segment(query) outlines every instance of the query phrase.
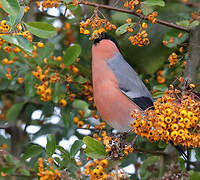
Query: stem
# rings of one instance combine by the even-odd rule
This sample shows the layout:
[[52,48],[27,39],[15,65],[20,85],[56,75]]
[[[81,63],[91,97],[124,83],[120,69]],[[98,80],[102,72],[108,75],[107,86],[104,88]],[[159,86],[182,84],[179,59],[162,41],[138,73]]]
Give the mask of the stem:
[[[135,11],[122,8],[119,8],[108,5],[100,4],[87,1],[81,0],[79,2],[79,4],[84,4],[84,5],[96,7],[101,8],[112,10],[120,12],[134,15],[142,19],[147,20],[148,20],[148,17],[143,15],[143,14],[136,13]],[[170,22],[158,19],[156,19],[156,23],[157,23],[170,27],[178,29],[186,32],[190,32],[190,29],[184,27]],[[72,4],[72,2],[68,3],[71,4]]]

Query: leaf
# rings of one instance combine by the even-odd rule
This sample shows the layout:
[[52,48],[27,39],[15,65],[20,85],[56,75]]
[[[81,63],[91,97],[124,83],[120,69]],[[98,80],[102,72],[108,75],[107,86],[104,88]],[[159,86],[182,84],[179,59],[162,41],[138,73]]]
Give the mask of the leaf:
[[[44,58],[48,58],[47,59],[53,54],[54,48],[54,44],[49,42],[45,44],[44,48],[38,48],[39,53],[38,51],[38,57],[36,59],[37,62],[40,66],[43,62]],[[57,62],[56,60],[55,62]]]
[[99,142],[98,141],[93,139],[92,137],[88,136],[84,137],[83,140],[84,144],[86,144],[86,147],[85,152],[87,156],[95,159],[106,158],[104,157],[108,154],[107,153],[104,146]]
[[196,20],[194,21],[188,26],[193,27],[194,27],[199,25],[199,20]]
[[12,165],[16,165],[16,162],[12,156],[8,154],[7,153],[4,157],[7,162]]
[[186,27],[188,28],[190,25],[190,24],[189,20],[181,20],[183,21],[176,22],[176,24],[181,26]]
[[1,4],[5,12],[6,11],[10,16],[17,17],[18,14],[20,10],[20,6],[18,1],[16,0],[1,0]]
[[162,97],[164,94],[164,92],[155,92],[157,93],[153,93],[153,98],[156,99]]
[[159,6],[164,7],[165,6],[165,2],[162,0],[145,0],[147,1],[143,1],[142,4],[149,6]]
[[73,107],[78,109],[82,109],[83,110],[88,108],[89,106],[89,104],[85,101],[79,99],[75,99],[73,103],[72,104]]
[[164,91],[168,90],[168,87],[164,85],[157,85],[153,86],[153,89],[164,92]]
[[48,156],[52,156],[54,153],[56,148],[56,144],[55,137],[53,134],[49,134],[47,137],[47,140],[46,151],[48,155]]
[[84,143],[80,140],[76,140],[71,147],[70,152],[71,157],[74,157],[78,152],[81,148]]
[[153,12],[154,8],[153,10],[153,7],[147,5],[141,4],[141,9],[143,14],[146,16]]
[[198,172],[196,172],[192,170],[190,171],[189,172],[190,175],[189,180],[199,180],[200,178],[200,173]]
[[2,36],[1,37],[1,38],[8,42],[9,42],[14,45],[15,45],[24,51],[29,55],[32,55],[32,51],[34,50],[33,45],[25,38],[19,35],[16,36],[4,35]]
[[21,174],[25,176],[30,176],[30,172],[26,169],[25,168],[21,168],[19,169]]
[[76,98],[72,104],[73,107],[77,109],[84,110],[85,114],[84,112],[84,117],[87,117],[91,115],[91,110],[89,108],[89,104],[86,102],[82,100],[77,99]]
[[56,35],[57,33],[57,32],[56,28],[46,22],[28,22],[30,23],[26,23],[26,26],[27,28],[32,34],[41,38],[50,38]]
[[68,161],[70,158],[70,153],[63,148],[62,146],[56,145],[56,149],[60,151],[62,154],[61,155],[62,157],[67,159]]
[[54,104],[51,102],[46,102],[48,103],[44,103],[44,105],[42,107],[42,111],[45,117],[51,117],[49,116],[53,115],[54,109]]
[[13,105],[12,105],[10,109],[9,108],[6,114],[6,119],[9,121],[15,121],[17,118],[21,110],[24,105],[24,103],[17,103]]
[[26,159],[34,157],[38,155],[44,151],[44,150],[41,146],[36,144],[33,144],[29,146],[26,150],[22,157],[22,160],[26,160]]
[[149,166],[155,163],[159,160],[159,157],[155,156],[151,156],[149,157],[145,160],[144,161],[139,170],[140,175],[141,179],[147,179],[151,176],[151,172],[147,170]]
[[32,97],[34,96],[36,92],[35,83],[35,78],[33,76],[32,72],[27,72],[24,77],[25,88],[25,92],[27,96]]
[[65,52],[63,59],[63,63],[67,66],[66,67],[70,65],[78,58],[81,53],[81,49],[80,45],[76,44],[75,44],[72,46],[68,47],[66,51]]
[[166,148],[167,144],[163,141],[160,140],[158,144],[158,147],[162,149]]
[[68,3],[72,2],[72,0],[63,0],[64,3]]
[[[180,31],[180,30],[173,29],[169,31],[165,34],[163,39],[166,41],[168,41],[172,38],[174,38],[174,41],[172,43],[168,43],[167,46],[167,47],[172,48],[177,47],[175,46],[179,45],[187,40],[189,37],[188,33]],[[178,38],[178,36],[181,32],[182,33],[182,37]]]
[[179,158],[178,160],[180,165],[181,170],[184,171],[185,171],[185,160],[183,158]]
[[77,82],[81,84],[85,83],[89,81],[88,79],[83,77],[84,76],[79,75],[81,76],[78,76],[75,80],[75,82]]
[[53,91],[52,99],[54,103],[58,103],[58,102],[60,98],[61,90],[61,84],[59,83],[55,83],[55,85],[52,91]]
[[[119,36],[127,32],[127,30],[126,30],[130,25],[130,23],[125,23],[127,24],[124,24],[117,28],[116,32],[115,32],[117,36]],[[131,24],[133,24],[132,22]]]

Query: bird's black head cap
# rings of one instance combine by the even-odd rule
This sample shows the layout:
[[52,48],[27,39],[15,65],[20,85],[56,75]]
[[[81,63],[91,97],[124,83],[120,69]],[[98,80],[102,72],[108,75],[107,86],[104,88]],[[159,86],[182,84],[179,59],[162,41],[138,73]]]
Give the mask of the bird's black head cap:
[[97,36],[99,37],[97,39],[96,37],[93,41],[93,42],[95,45],[99,43],[100,41],[105,39],[110,40],[114,43],[120,52],[121,52],[120,47],[119,49],[119,45],[115,39],[110,35],[104,32],[103,32]]

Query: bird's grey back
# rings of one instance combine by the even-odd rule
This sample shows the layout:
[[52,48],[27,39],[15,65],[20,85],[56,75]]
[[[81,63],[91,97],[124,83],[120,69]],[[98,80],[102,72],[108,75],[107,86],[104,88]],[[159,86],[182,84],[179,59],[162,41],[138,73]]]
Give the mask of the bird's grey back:
[[[138,75],[133,69],[124,59],[120,53],[119,53],[114,56],[107,62],[109,67],[111,68],[114,73],[115,77],[117,78],[120,90],[127,96],[132,100],[135,102],[134,99],[138,102],[139,98],[143,98],[142,101],[146,101],[143,103],[148,103],[149,105],[144,106],[151,106],[153,101],[153,99],[150,93]],[[144,109],[146,108],[141,108]]]

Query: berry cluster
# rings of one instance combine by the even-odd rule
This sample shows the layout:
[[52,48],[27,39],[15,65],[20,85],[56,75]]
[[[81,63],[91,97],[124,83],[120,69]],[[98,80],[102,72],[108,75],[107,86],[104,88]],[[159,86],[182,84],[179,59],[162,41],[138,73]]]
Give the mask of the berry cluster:
[[129,0],[131,1],[127,1],[124,3],[124,7],[127,7],[132,10],[135,9],[136,6],[140,4],[140,1],[138,0]]
[[173,52],[169,57],[168,59],[170,64],[170,67],[175,66],[173,65],[177,64],[178,60],[178,58],[177,54]]
[[[200,113],[200,102],[198,97],[189,90],[184,92],[184,93],[179,90],[173,88],[173,86],[170,86],[170,90],[166,91],[163,97],[158,99],[154,103],[154,109],[148,109],[143,113],[133,113],[132,116],[134,118],[134,122],[131,125],[133,129],[133,132],[146,138],[150,141],[155,141],[162,140],[166,142],[172,141],[175,145],[179,144],[186,147],[200,147],[200,125],[199,121]],[[195,87],[192,83],[189,88],[193,88]]]
[[10,26],[8,24],[6,20],[2,20],[0,23],[0,28],[1,32],[8,32],[10,30]]
[[152,22],[154,25],[156,22],[156,16],[158,16],[158,13],[156,12],[151,13],[153,14],[148,15],[148,20]]
[[49,158],[48,161],[49,162],[44,164],[44,160],[41,158],[39,158],[38,161],[38,171],[40,171],[36,174],[40,177],[40,180],[47,180],[45,179],[52,180],[59,180],[60,178],[60,174],[58,170],[53,167],[53,158]]
[[[110,30],[115,29],[116,29],[116,26],[112,24],[107,20],[104,17],[103,19],[101,18],[96,14],[95,17],[90,18],[88,19],[84,22],[80,22],[80,33],[85,34],[87,35],[91,33],[91,38],[90,38],[91,40],[95,39],[99,37],[99,34],[103,33],[101,32],[106,32],[106,30],[112,31]],[[91,27],[91,31],[93,31],[92,34],[88,28],[89,25]]]

